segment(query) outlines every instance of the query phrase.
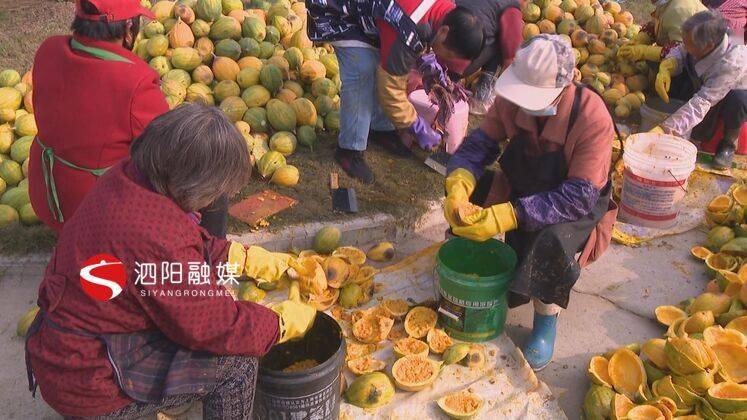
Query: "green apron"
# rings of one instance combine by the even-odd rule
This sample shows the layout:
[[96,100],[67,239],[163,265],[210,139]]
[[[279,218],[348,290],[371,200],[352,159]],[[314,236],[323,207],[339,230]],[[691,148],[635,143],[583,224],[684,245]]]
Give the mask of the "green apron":
[[[89,173],[96,177],[103,175],[110,167],[92,169],[77,165],[55,154],[53,149],[44,145],[41,139],[37,136],[35,140],[41,149],[42,170],[43,176],[47,191],[47,203],[53,218],[60,223],[64,223],[64,217],[61,208],[53,172],[55,163],[59,163],[70,168]],[[87,53],[94,57],[108,61],[114,61],[132,63],[130,60],[114,53],[98,48],[85,46],[73,38],[70,44],[72,49]]]

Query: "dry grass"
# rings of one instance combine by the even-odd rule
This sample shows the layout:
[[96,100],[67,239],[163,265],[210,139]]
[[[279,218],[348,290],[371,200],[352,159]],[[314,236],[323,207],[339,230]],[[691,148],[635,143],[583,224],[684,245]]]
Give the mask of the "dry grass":
[[31,68],[36,49],[43,40],[52,35],[68,33],[70,24],[73,18],[74,8],[73,3],[37,0],[0,0],[0,68],[13,68],[22,73]]
[[[366,158],[374,172],[377,181],[372,185],[364,185],[346,176],[333,159],[336,140],[330,136],[320,136],[317,147],[312,152],[300,146],[296,152],[288,158],[288,163],[298,167],[301,175],[299,184],[294,187],[281,187],[256,179],[241,192],[243,196],[269,188],[298,200],[299,204],[270,218],[270,229],[292,224],[313,221],[345,220],[356,216],[332,212],[331,196],[328,187],[329,171],[337,171],[340,176],[340,187],[355,188],[360,210],[357,216],[385,212],[394,215],[401,224],[408,224],[426,211],[428,203],[443,194],[442,177],[414,159],[397,158],[374,146],[366,152]],[[246,225],[233,219],[229,224],[229,231],[234,232],[246,230]]]

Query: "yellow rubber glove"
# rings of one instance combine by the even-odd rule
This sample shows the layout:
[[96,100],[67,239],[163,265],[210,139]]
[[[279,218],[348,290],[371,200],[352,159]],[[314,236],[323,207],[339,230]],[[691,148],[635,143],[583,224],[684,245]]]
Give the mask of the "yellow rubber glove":
[[624,59],[630,61],[635,61],[644,60],[657,62],[661,61],[661,55],[662,47],[651,45],[624,45],[619,48],[617,52],[617,59]]
[[467,203],[476,186],[476,181],[474,175],[466,169],[458,168],[449,174],[445,181],[446,198],[444,204],[444,216],[452,228],[460,225],[456,219],[456,211],[462,204]]
[[649,133],[665,134],[664,129],[663,131],[662,127],[657,125],[650,130],[649,129]]
[[660,63],[659,67],[659,71],[656,77],[655,88],[660,97],[667,103],[670,101],[668,93],[671,85],[671,73],[675,71],[677,67],[677,62],[675,58],[667,58]]
[[246,247],[242,244],[237,242],[231,241],[230,243],[227,263],[233,268],[235,268],[235,272],[231,273],[238,277],[244,274],[247,257],[247,251]]
[[271,252],[257,246],[250,246],[246,252],[246,258],[244,267],[244,271],[247,276],[255,279],[258,283],[267,282],[274,282],[279,280],[289,267],[289,263],[292,257],[288,254],[282,253]]
[[467,226],[454,227],[452,230],[455,235],[475,241],[482,242],[487,240],[498,234],[513,230],[517,228],[518,224],[513,207],[510,202],[507,202],[489,207],[476,214],[472,215],[463,221]]
[[316,316],[316,309],[308,305],[301,302],[299,285],[297,281],[291,283],[289,290],[289,299],[280,303],[272,305],[270,308],[278,314],[280,326],[280,337],[278,344],[291,340],[303,338],[303,337],[313,324]]

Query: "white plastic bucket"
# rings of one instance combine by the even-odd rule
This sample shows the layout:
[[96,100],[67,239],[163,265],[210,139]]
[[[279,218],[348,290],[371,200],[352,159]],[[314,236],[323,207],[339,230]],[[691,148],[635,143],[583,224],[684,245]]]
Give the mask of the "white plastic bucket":
[[651,133],[632,134],[625,143],[623,161],[625,166],[620,207],[620,216],[623,221],[641,226],[657,228],[668,228],[674,226],[679,212],[679,204],[686,193],[688,177],[694,169],[697,155],[697,148],[690,142],[674,136]]
[[[454,104],[454,112],[447,124],[444,136],[444,140],[446,147],[447,154],[453,154],[461,144],[466,134],[468,124],[469,112],[469,107],[467,101],[459,101]],[[408,98],[415,108],[418,115],[423,117],[429,123],[433,122],[436,116],[438,109],[438,105],[433,105],[423,89],[412,91]]]

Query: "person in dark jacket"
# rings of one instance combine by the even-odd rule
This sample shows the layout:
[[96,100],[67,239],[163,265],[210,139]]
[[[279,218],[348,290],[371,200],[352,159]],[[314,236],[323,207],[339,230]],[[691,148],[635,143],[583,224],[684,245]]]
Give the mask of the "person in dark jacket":
[[495,87],[500,71],[505,70],[511,63],[523,40],[522,32],[524,23],[518,0],[457,0],[456,4],[473,11],[479,18],[483,27],[485,42],[481,53],[463,72],[465,77],[481,70],[481,72],[472,89],[474,94],[470,100],[470,113],[476,115],[484,115],[491,106],[496,95]]
[[62,416],[127,419],[144,417],[191,401],[202,400],[204,419],[250,419],[259,357],[267,353],[274,344],[301,337],[313,322],[317,311],[293,298],[269,308],[246,301],[234,301],[228,290],[241,274],[262,281],[277,281],[289,267],[290,256],[216,238],[199,226],[196,211],[223,194],[230,196],[249,182],[251,167],[244,139],[218,108],[187,103],[154,119],[133,143],[131,157],[115,165],[100,178],[63,229],[39,289],[38,305],[40,310],[27,335],[27,363],[32,390],[37,384],[45,401]]
[[408,155],[410,145],[417,144],[424,148],[432,148],[440,142],[441,136],[420,117],[407,99],[407,75],[415,66],[418,58],[430,49],[435,53],[441,65],[451,72],[462,74],[472,60],[481,54],[484,43],[484,34],[478,14],[464,7],[458,7],[448,0],[390,0],[383,2],[368,0],[359,2],[350,0],[310,0],[307,4],[309,16],[308,30],[311,40],[333,43],[340,66],[340,76],[342,81],[340,127],[336,159],[347,174],[365,183],[372,183],[375,177],[363,157],[369,138],[382,144],[397,155]]
[[[499,77],[497,85],[499,96],[478,129],[470,133],[448,163],[444,214],[455,235],[476,241],[484,241],[504,232],[507,244],[516,251],[519,261],[510,289],[509,305],[515,306],[533,301],[535,309],[533,332],[522,349],[532,369],[543,369],[552,359],[559,311],[568,305],[571,290],[579,276],[581,267],[597,259],[609,245],[617,208],[611,198],[611,184],[609,178],[612,144],[615,133],[612,119],[601,97],[589,89],[572,83],[575,60],[570,46],[558,36],[541,34],[527,41],[517,53],[513,63]],[[499,155],[500,172],[486,171],[485,167],[495,162]],[[509,142],[501,153],[500,143],[507,138]]]

